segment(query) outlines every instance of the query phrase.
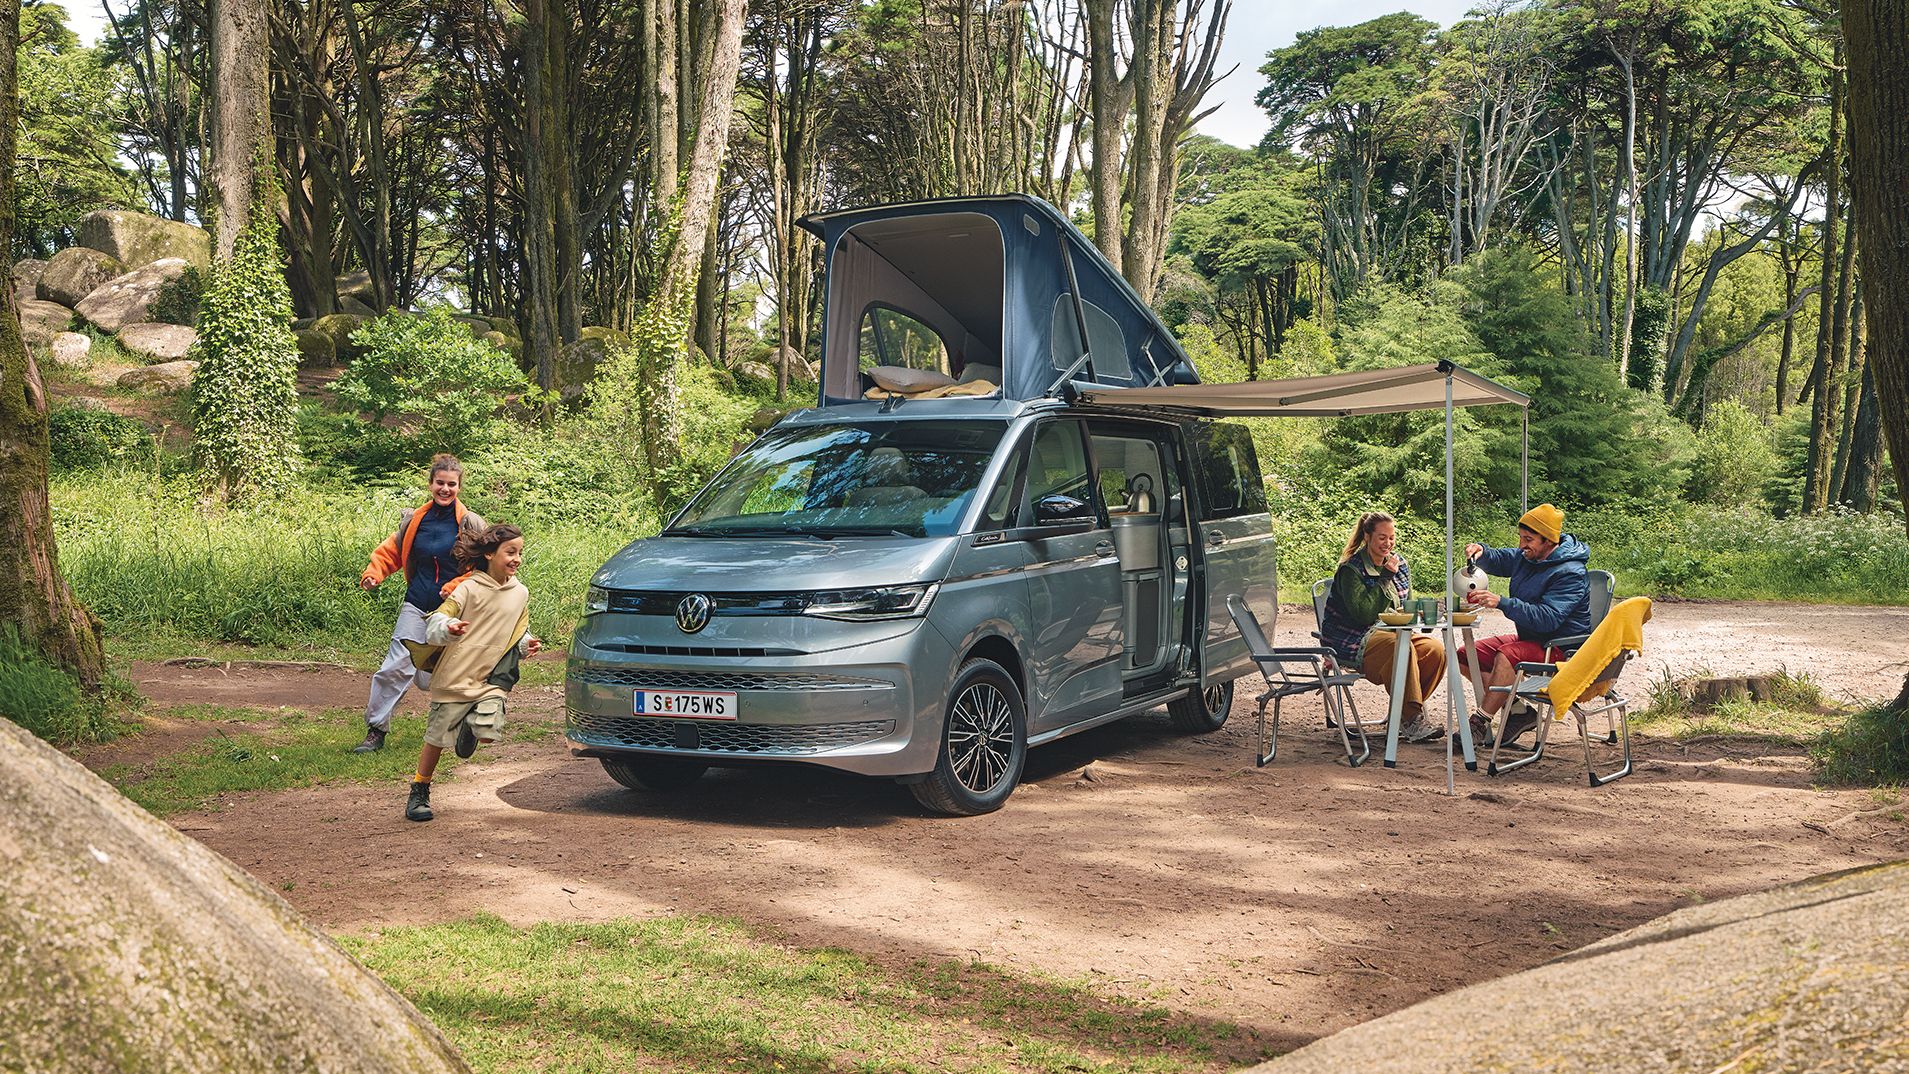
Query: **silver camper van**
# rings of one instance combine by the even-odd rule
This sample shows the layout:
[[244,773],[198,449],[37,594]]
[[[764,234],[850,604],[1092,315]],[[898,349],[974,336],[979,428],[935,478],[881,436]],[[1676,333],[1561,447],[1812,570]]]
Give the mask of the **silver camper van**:
[[571,647],[566,682],[567,733],[574,755],[597,759],[617,783],[657,792],[686,786],[711,766],[798,762],[897,780],[934,811],[966,816],[998,809],[1019,782],[1027,748],[1163,705],[1179,730],[1210,733],[1226,722],[1234,680],[1252,665],[1224,603],[1235,594],[1270,625],[1276,602],[1274,548],[1254,446],[1243,427],[1118,404],[1114,387],[1198,382],[1192,368],[1157,318],[1057,210],[1036,199],[1002,195],[835,212],[803,221],[823,240],[828,267],[819,405],[788,416],[734,458],[659,533],[621,549],[594,575]]

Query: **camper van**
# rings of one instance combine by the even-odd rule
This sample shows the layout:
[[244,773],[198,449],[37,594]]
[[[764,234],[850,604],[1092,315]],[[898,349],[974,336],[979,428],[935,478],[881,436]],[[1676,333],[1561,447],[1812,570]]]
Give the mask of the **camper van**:
[[711,767],[796,762],[897,780],[934,812],[967,816],[999,809],[1019,782],[1028,748],[1162,706],[1177,730],[1211,733],[1226,722],[1234,680],[1253,666],[1225,605],[1235,595],[1270,625],[1276,604],[1274,549],[1259,467],[1244,427],[1119,403],[1119,388],[1198,383],[1190,363],[1158,319],[1060,212],[1036,198],[1000,195],[832,212],[803,220],[826,251],[826,288],[818,405],[787,416],[736,456],[653,537],[630,543],[595,572],[571,649],[566,680],[567,733],[574,755],[596,759],[618,784],[657,792],[685,787]]

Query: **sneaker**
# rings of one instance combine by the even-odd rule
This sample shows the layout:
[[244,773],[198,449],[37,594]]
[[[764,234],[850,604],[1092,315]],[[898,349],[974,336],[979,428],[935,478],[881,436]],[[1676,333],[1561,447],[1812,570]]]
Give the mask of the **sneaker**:
[[1538,723],[1538,717],[1534,709],[1527,705],[1520,705],[1511,710],[1506,718],[1504,727],[1501,733],[1501,744],[1509,745],[1513,743],[1525,733],[1534,729]]
[[431,783],[412,782],[404,815],[408,820],[421,822],[433,820],[434,815],[429,802]]
[[381,729],[368,726],[365,738],[349,751],[355,753],[367,753],[381,750],[384,746],[387,732]]
[[1407,743],[1421,743],[1438,739],[1443,733],[1443,728],[1420,719],[1413,719],[1400,729],[1400,739]]
[[[1491,744],[1491,725],[1488,718],[1474,715],[1470,718],[1469,726],[1474,748],[1480,750],[1489,748]],[[1462,739],[1459,732],[1453,731],[1451,738],[1454,747],[1462,747]]]
[[454,752],[458,758],[470,758],[474,753],[478,743],[477,736],[468,722],[460,723],[454,742]]

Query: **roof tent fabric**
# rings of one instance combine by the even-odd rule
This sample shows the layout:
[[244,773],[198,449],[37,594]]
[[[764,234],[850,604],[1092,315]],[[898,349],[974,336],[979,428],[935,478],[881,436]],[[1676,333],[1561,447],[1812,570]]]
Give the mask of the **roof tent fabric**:
[[1447,373],[1452,377],[1451,406],[1458,407],[1497,404],[1529,405],[1529,397],[1447,361],[1387,369],[1365,370],[1303,378],[1116,390],[1086,389],[1082,394],[1083,401],[1110,406],[1166,407],[1208,417],[1288,416],[1293,417],[1335,417],[1445,408]]
[[[838,310],[837,259],[853,248],[843,238],[860,225],[913,217],[985,215],[999,228],[1005,258],[1000,297],[1000,343],[1005,397],[1017,400],[1040,399],[1079,355],[1078,331],[1068,279],[1068,261],[1079,286],[1093,354],[1092,368],[1075,373],[1075,381],[1118,386],[1198,384],[1198,376],[1171,334],[1097,250],[1058,210],[1042,200],[1021,194],[937,200],[839,211],[803,218],[801,225],[821,238],[828,261],[830,311],[825,319],[822,405],[860,398],[843,387],[856,381],[860,371],[829,368],[860,359],[857,345],[841,346],[832,337],[857,328],[849,322],[860,310]],[[898,263],[896,268],[949,312],[972,308],[979,298],[945,293],[951,285]],[[967,285],[995,286],[993,281],[968,280]]]

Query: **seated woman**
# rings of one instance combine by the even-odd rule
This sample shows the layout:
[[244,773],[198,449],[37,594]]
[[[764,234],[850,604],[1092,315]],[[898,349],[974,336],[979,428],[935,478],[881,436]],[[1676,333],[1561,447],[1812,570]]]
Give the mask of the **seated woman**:
[[1410,743],[1439,738],[1442,729],[1422,720],[1424,702],[1436,689],[1446,667],[1444,645],[1433,636],[1374,628],[1382,611],[1400,609],[1411,596],[1410,571],[1403,557],[1396,552],[1396,529],[1393,517],[1380,511],[1363,514],[1349,539],[1333,579],[1321,631],[1322,644],[1332,650],[1343,667],[1360,669],[1368,681],[1390,688],[1397,638],[1408,637],[1412,652],[1403,686],[1401,739]]

